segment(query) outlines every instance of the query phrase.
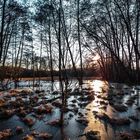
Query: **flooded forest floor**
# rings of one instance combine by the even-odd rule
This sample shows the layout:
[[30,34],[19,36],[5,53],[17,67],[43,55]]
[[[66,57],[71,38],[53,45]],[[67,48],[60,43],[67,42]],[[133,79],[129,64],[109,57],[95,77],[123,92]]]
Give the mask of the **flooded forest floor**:
[[[10,89],[7,91],[0,91],[0,140],[6,139],[7,140],[41,140],[45,139],[60,140],[132,140],[136,140],[140,139],[140,100],[139,96],[140,92],[140,86],[128,86],[127,84],[111,83],[106,81],[96,80],[85,80],[81,91],[79,88],[76,80],[72,80],[69,84],[69,88],[67,96],[67,103],[64,112],[64,124],[62,127],[60,124],[60,116],[62,107],[61,94],[59,90],[59,82],[56,80],[54,83],[54,89],[52,90],[51,82],[42,80],[40,86],[41,84],[41,88],[37,87],[33,90],[32,86],[33,82],[30,80],[23,80],[19,82],[19,87],[16,89]],[[11,83],[10,87],[13,87],[13,83]]]

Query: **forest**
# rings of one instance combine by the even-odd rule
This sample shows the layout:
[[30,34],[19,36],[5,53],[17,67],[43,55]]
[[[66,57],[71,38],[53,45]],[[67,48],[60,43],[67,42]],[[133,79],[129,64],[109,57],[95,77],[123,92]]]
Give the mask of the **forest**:
[[40,140],[44,139],[61,140],[134,140],[140,139],[140,106],[140,27],[140,0],[0,0],[0,140]]

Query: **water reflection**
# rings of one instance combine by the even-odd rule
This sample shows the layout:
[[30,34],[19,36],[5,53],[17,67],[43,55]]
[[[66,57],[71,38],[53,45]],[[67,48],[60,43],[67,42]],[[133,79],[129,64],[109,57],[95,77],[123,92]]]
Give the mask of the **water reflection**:
[[[139,116],[140,115],[137,109],[137,112],[136,109],[136,99],[133,106],[127,108],[129,109],[125,112],[114,112],[113,108],[112,106],[108,104],[104,105],[104,103],[108,103],[108,100],[106,99],[107,95],[110,91],[109,87],[111,87],[111,94],[114,93],[120,93],[125,92],[129,93],[132,89],[121,84],[107,83],[109,82],[98,80],[86,80],[84,81],[83,90],[86,93],[93,93],[95,98],[91,103],[89,100],[88,104],[83,104],[86,106],[81,106],[82,101],[83,103],[87,102],[85,101],[78,100],[80,96],[81,93],[77,95],[75,91],[74,90],[78,89],[78,82],[75,80],[71,80],[69,83],[68,87],[73,93],[68,99],[68,106],[72,111],[67,112],[64,116],[66,124],[63,128],[57,127],[52,127],[48,125],[47,125],[43,122],[54,120],[60,118],[60,109],[55,107],[52,114],[47,114],[45,115],[43,120],[45,120],[46,121],[38,120],[37,122],[34,126],[35,130],[43,131],[52,133],[53,135],[53,140],[58,139],[66,139],[66,138],[74,140],[79,139],[83,140],[87,139],[84,136],[80,138],[78,136],[83,133],[83,129],[85,133],[89,130],[98,131],[100,132],[101,140],[114,140],[115,133],[121,131],[121,130],[125,131],[136,128],[140,128],[140,123],[132,122],[129,127],[129,124],[127,127],[123,126],[113,127],[105,120],[104,121],[97,118],[93,112],[104,113],[105,113],[110,117],[128,117],[133,114],[137,116]],[[44,94],[47,100],[48,99],[51,92],[51,91],[55,90],[59,90],[59,81],[55,81],[53,85],[53,89],[52,88],[52,83],[49,81],[40,81],[41,86],[42,84],[41,89],[44,90],[43,94],[41,93],[39,97],[38,102],[41,100],[44,100]],[[14,118],[8,119],[11,121],[0,122],[0,130],[3,130],[4,128],[8,128],[8,127],[13,129],[13,123],[15,128],[17,124],[22,126],[23,125],[23,124],[20,119],[16,117],[16,118],[12,117]],[[83,116],[87,118],[89,122],[87,127],[86,128],[80,123],[76,122],[76,119],[81,116],[79,116],[79,112],[83,114]],[[118,103],[121,100],[124,105],[130,96],[134,96],[138,91],[138,89],[136,93],[135,92],[131,95],[127,94],[122,97],[125,97],[120,99],[115,98],[114,102]],[[22,89],[25,85],[29,86],[27,81],[23,81],[19,83]],[[10,100],[15,101],[15,97],[12,97]],[[24,99],[29,100],[28,96],[23,98],[24,101]],[[26,130],[28,128],[27,126],[23,126]],[[30,85],[32,85],[32,83],[30,80]],[[15,140],[18,138],[16,136]]]
[[108,91],[109,87],[109,86],[108,82],[104,81],[96,80],[93,81],[91,81],[87,84],[90,84],[93,88],[93,90],[96,96],[95,95],[95,100],[91,102],[91,103],[86,106],[86,109],[90,109],[91,110],[87,112],[87,118],[89,122],[88,126],[85,128],[84,132],[86,132],[90,130],[97,131],[99,131],[101,136],[101,140],[109,140],[107,139],[111,140],[113,136],[113,130],[110,125],[109,126],[107,122],[102,122],[97,119],[93,114],[93,112],[95,112],[102,113],[106,111],[100,108],[101,106],[100,102],[101,100],[101,99],[97,97],[101,95],[105,97]]
[[109,85],[107,81],[95,80],[92,81],[93,89],[96,93],[97,92],[101,93],[107,91],[109,87],[108,88]]

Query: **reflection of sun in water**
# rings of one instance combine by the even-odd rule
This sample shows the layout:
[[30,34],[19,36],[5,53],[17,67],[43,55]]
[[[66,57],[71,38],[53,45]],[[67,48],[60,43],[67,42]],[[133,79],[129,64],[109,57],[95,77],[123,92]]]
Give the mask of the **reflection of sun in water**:
[[106,132],[106,128],[107,130],[107,131],[111,133],[110,135],[112,135],[113,132],[112,131],[111,127],[107,126],[105,126],[102,122],[95,118],[94,113],[93,115],[93,111],[96,112],[100,113],[105,112],[101,109],[100,108],[101,106],[100,101],[103,100],[99,98],[96,96],[103,95],[101,96],[106,96],[106,92],[108,91],[108,82],[99,80],[92,80],[94,81],[90,82],[90,84],[93,88],[94,93],[96,94],[95,96],[95,100],[86,106],[87,109],[89,109],[91,110],[87,112],[87,119],[89,120],[89,124],[88,125],[85,129],[84,131],[86,132],[87,131],[91,130],[95,131],[99,131],[100,133],[101,136],[102,134],[102,140],[107,139],[109,139],[106,137],[108,137],[105,132]]
[[103,92],[103,89],[104,91],[108,89],[108,82],[99,80],[94,80],[92,84],[93,86],[93,90],[96,92]]
[[89,83],[93,88],[94,94],[98,95],[96,96],[94,96],[95,98],[93,102],[89,104],[88,104],[86,108],[94,109],[94,111],[98,111],[99,113],[100,109],[99,108],[100,104],[99,99],[96,97],[99,95],[105,94],[107,93],[102,93],[108,90],[108,82],[106,81],[97,80],[93,80],[93,81]]
[[96,92],[101,92],[101,88],[102,88],[104,83],[103,82],[103,81],[102,81],[97,80],[93,81],[93,90]]

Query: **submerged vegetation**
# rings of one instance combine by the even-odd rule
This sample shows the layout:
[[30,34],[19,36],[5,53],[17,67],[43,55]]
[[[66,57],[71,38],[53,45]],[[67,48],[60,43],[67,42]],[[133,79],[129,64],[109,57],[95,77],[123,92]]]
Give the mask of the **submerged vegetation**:
[[[140,126],[140,121],[138,116],[140,115],[139,104],[139,93],[140,87],[136,86],[128,86],[124,84],[113,83],[109,83],[104,81],[96,80],[85,80],[83,85],[82,90],[79,88],[77,80],[72,80],[67,92],[65,107],[63,104],[62,99],[62,94],[60,90],[59,81],[54,81],[54,87],[53,91],[51,90],[52,86],[51,82],[41,81],[41,87],[36,87],[33,91],[32,82],[34,81],[19,81],[19,89],[12,89],[1,93],[0,106],[0,138],[2,139],[7,138],[15,140],[18,139],[55,139],[75,139],[84,140],[88,139],[107,140],[112,140],[115,136],[117,140],[123,140],[127,138],[128,140],[140,138],[139,132]],[[63,125],[61,118],[63,112]],[[127,103],[131,101],[131,105]],[[30,88],[27,86],[30,85]]]
[[140,35],[140,0],[31,0],[0,0],[0,92],[0,140],[9,139],[15,140],[20,139],[26,140],[43,139],[66,140],[64,139],[95,140],[127,140],[140,139],[140,120],[138,116],[140,115],[140,101],[139,97],[140,87]]

